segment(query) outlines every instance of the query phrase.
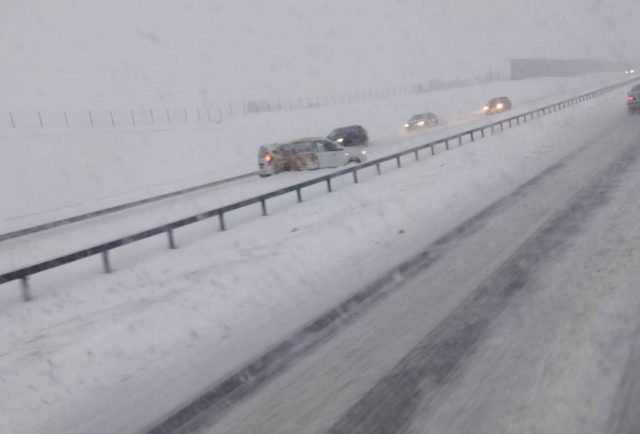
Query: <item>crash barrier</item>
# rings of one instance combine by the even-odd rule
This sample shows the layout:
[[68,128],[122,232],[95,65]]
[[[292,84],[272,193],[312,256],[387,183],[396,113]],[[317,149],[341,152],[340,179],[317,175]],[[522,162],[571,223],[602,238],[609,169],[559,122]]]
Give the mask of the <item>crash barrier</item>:
[[211,218],[217,218],[220,231],[226,230],[225,215],[235,210],[259,204],[263,216],[268,215],[267,200],[295,192],[298,203],[303,201],[303,188],[318,184],[326,184],[327,192],[332,192],[332,179],[351,174],[354,184],[359,182],[358,173],[364,169],[375,166],[377,174],[382,174],[382,163],[394,162],[398,168],[402,167],[402,158],[407,156],[419,160],[421,151],[426,151],[435,156],[437,147],[443,147],[448,150],[455,145],[461,146],[466,139],[471,142],[505,129],[514,127],[527,122],[594,98],[637,81],[637,78],[552,104],[437,140],[399,152],[296,184],[195,215],[111,241],[49,260],[25,267],[0,275],[0,284],[16,281],[20,281],[20,289],[23,300],[28,301],[32,299],[29,279],[32,275],[100,254],[104,273],[112,273],[110,252],[117,248],[156,236],[162,235],[167,238],[167,244],[170,249],[176,249],[175,230]]
[[58,227],[91,219],[149,204],[177,197],[229,183],[254,176],[259,172],[254,171],[246,174],[238,175],[232,177],[166,193],[123,204],[94,211],[26,228],[2,234],[0,234],[0,242],[40,232]]

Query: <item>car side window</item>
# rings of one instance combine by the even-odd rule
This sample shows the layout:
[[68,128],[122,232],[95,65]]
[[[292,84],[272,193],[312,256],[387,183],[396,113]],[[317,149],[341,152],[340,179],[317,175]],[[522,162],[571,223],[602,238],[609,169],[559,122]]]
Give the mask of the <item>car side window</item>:
[[336,151],[340,149],[332,142],[328,141],[321,141],[322,145],[323,143],[324,150],[328,152],[331,151]]
[[313,143],[311,142],[302,142],[296,144],[295,151],[297,153],[309,153],[313,151]]

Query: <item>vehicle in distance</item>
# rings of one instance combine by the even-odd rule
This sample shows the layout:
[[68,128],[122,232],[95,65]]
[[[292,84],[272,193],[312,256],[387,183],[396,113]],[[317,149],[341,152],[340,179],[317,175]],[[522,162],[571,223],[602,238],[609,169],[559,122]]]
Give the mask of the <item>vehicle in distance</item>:
[[423,113],[417,114],[411,117],[404,125],[405,130],[409,131],[412,130],[425,128],[431,126],[437,126],[439,123],[438,117],[433,113],[427,112]]
[[345,149],[336,143],[325,138],[305,138],[289,142],[260,146],[258,155],[259,175],[265,177],[285,171],[312,170],[316,169],[338,167],[353,162],[358,163],[365,162],[367,157],[367,150],[359,149],[351,151]]
[[505,111],[509,110],[513,107],[511,101],[508,97],[504,96],[490,99],[488,103],[483,107],[483,111],[487,114],[494,114],[501,113]]
[[327,138],[345,147],[358,146],[368,146],[368,135],[366,130],[361,125],[352,125],[349,126],[337,128],[330,132]]
[[640,108],[640,84],[639,84],[632,87],[632,88],[628,94],[627,99],[627,103],[628,111],[631,113],[638,111]]
[[631,68],[626,70],[625,69],[625,74],[628,75],[630,75],[635,74],[635,70]]

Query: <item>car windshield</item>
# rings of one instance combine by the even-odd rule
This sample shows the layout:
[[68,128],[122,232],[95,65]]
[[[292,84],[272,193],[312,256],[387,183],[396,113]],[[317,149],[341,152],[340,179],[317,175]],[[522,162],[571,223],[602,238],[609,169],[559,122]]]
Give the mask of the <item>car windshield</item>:
[[135,433],[264,434],[495,434],[640,434],[640,0],[345,0],[3,0],[0,11],[0,434],[131,434]]
[[348,134],[353,133],[353,129],[343,128],[341,129],[337,129],[332,131],[328,136],[328,138],[333,139],[335,139],[343,137]]

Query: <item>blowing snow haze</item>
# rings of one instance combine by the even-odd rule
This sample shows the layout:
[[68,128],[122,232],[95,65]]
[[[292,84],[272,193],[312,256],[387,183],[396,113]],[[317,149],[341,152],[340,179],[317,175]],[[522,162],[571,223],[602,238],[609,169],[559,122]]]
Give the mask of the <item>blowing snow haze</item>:
[[634,0],[565,0],[561,1],[499,0],[464,0],[442,1],[394,0],[376,1],[276,0],[266,1],[142,0],[84,1],[62,0],[4,0],[0,20],[0,108],[7,110],[114,108],[157,105],[210,104],[245,98],[309,95],[356,88],[377,88],[427,82],[432,79],[467,78],[485,74],[491,67],[506,73],[510,57],[590,58],[630,61],[638,57],[640,10]]

